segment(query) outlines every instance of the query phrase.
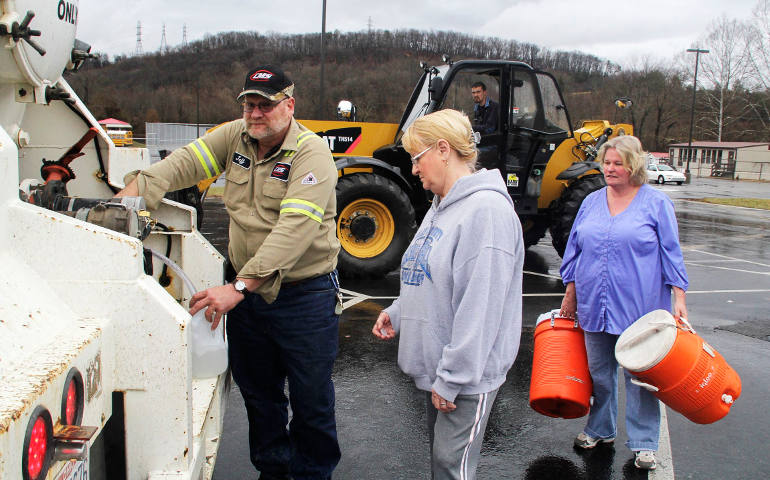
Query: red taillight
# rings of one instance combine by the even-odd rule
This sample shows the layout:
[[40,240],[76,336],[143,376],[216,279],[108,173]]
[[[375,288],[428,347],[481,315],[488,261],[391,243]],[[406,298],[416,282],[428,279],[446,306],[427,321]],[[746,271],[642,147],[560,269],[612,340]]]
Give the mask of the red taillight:
[[43,406],[38,406],[34,411],[30,419],[25,436],[24,447],[24,454],[22,458],[22,469],[24,480],[35,480],[46,477],[52,456],[52,423],[50,413]]
[[66,377],[61,406],[61,422],[65,425],[79,425],[82,420],[83,409],[84,405],[84,391],[82,377],[77,369],[72,368]]
[[76,418],[77,410],[77,395],[76,386],[74,382],[70,382],[69,386],[68,386],[66,395],[65,418],[66,424],[70,425],[74,424]]
[[45,421],[42,417],[38,417],[35,422],[31,434],[30,443],[28,449],[28,473],[31,478],[37,478],[42,470],[46,455],[48,435],[47,435]]

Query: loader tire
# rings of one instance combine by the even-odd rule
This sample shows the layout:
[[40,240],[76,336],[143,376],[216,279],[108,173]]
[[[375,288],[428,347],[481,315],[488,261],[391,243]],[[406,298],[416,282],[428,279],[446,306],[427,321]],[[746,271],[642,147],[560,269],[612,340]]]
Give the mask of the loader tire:
[[579,209],[583,201],[587,195],[607,185],[602,174],[594,174],[581,177],[573,181],[567,186],[560,196],[554,203],[552,211],[550,231],[552,239],[552,243],[559,256],[563,256],[565,250],[567,245],[571,229]]
[[524,243],[525,249],[535,245],[544,237],[549,226],[549,218],[544,215],[542,216],[530,216],[521,218],[521,222],[522,226]]
[[415,214],[414,209],[406,193],[393,181],[377,174],[359,173],[339,178],[336,189],[338,214],[336,221],[337,236],[342,246],[338,259],[338,267],[341,274],[349,278],[372,277],[382,276],[398,267],[403,253],[416,230]]

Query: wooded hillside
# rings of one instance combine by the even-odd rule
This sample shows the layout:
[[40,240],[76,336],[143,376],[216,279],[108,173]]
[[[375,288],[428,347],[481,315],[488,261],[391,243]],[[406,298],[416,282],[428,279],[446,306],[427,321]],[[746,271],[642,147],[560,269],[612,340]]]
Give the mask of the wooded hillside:
[[[606,60],[578,52],[551,51],[532,44],[494,38],[478,37],[452,32],[403,31],[327,32],[324,105],[319,109],[320,34],[261,34],[253,32],[232,32],[215,35],[174,50],[132,57],[100,58],[66,78],[98,118],[115,117],[133,124],[137,138],[144,136],[144,122],[220,123],[241,116],[235,98],[241,89],[245,73],[258,64],[280,64],[296,84],[296,118],[334,118],[336,104],[343,98],[357,105],[359,121],[397,122],[421,72],[418,63],[440,64],[442,53],[454,59],[490,58],[523,61],[534,67],[553,73],[559,82],[573,122],[579,124],[582,119],[605,119],[633,124],[635,132],[648,150],[665,150],[670,142],[687,141],[692,80],[677,69],[646,65],[626,71]],[[723,140],[767,140],[767,131],[746,127],[753,122],[750,112],[732,123],[723,135]],[[704,115],[700,115],[694,138],[709,139]],[[633,108],[618,110],[613,101],[620,97],[632,98]]]

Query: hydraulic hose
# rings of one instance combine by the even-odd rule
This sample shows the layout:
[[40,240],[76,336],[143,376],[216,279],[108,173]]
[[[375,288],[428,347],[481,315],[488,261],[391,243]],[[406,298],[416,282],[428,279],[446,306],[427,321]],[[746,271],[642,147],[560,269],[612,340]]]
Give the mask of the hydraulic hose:
[[[98,135],[93,140],[100,171],[97,177],[100,178],[113,193],[117,193],[119,189],[109,183],[107,171],[104,164],[101,151],[98,140]],[[91,128],[90,122],[80,110],[70,103],[64,102],[67,107],[74,113],[83,120],[87,127]]]

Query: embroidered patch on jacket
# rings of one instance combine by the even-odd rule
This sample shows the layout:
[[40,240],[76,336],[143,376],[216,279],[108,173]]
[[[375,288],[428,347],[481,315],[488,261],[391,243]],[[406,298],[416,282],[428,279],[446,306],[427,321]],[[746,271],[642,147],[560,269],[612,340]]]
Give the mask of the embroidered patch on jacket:
[[300,184],[307,185],[313,185],[318,183],[318,179],[314,176],[312,172],[309,172],[303,179]]
[[233,155],[232,162],[236,165],[245,169],[250,169],[251,160],[247,157],[239,153],[235,152]]
[[270,177],[286,182],[288,181],[291,164],[285,163],[277,162],[274,167]]

